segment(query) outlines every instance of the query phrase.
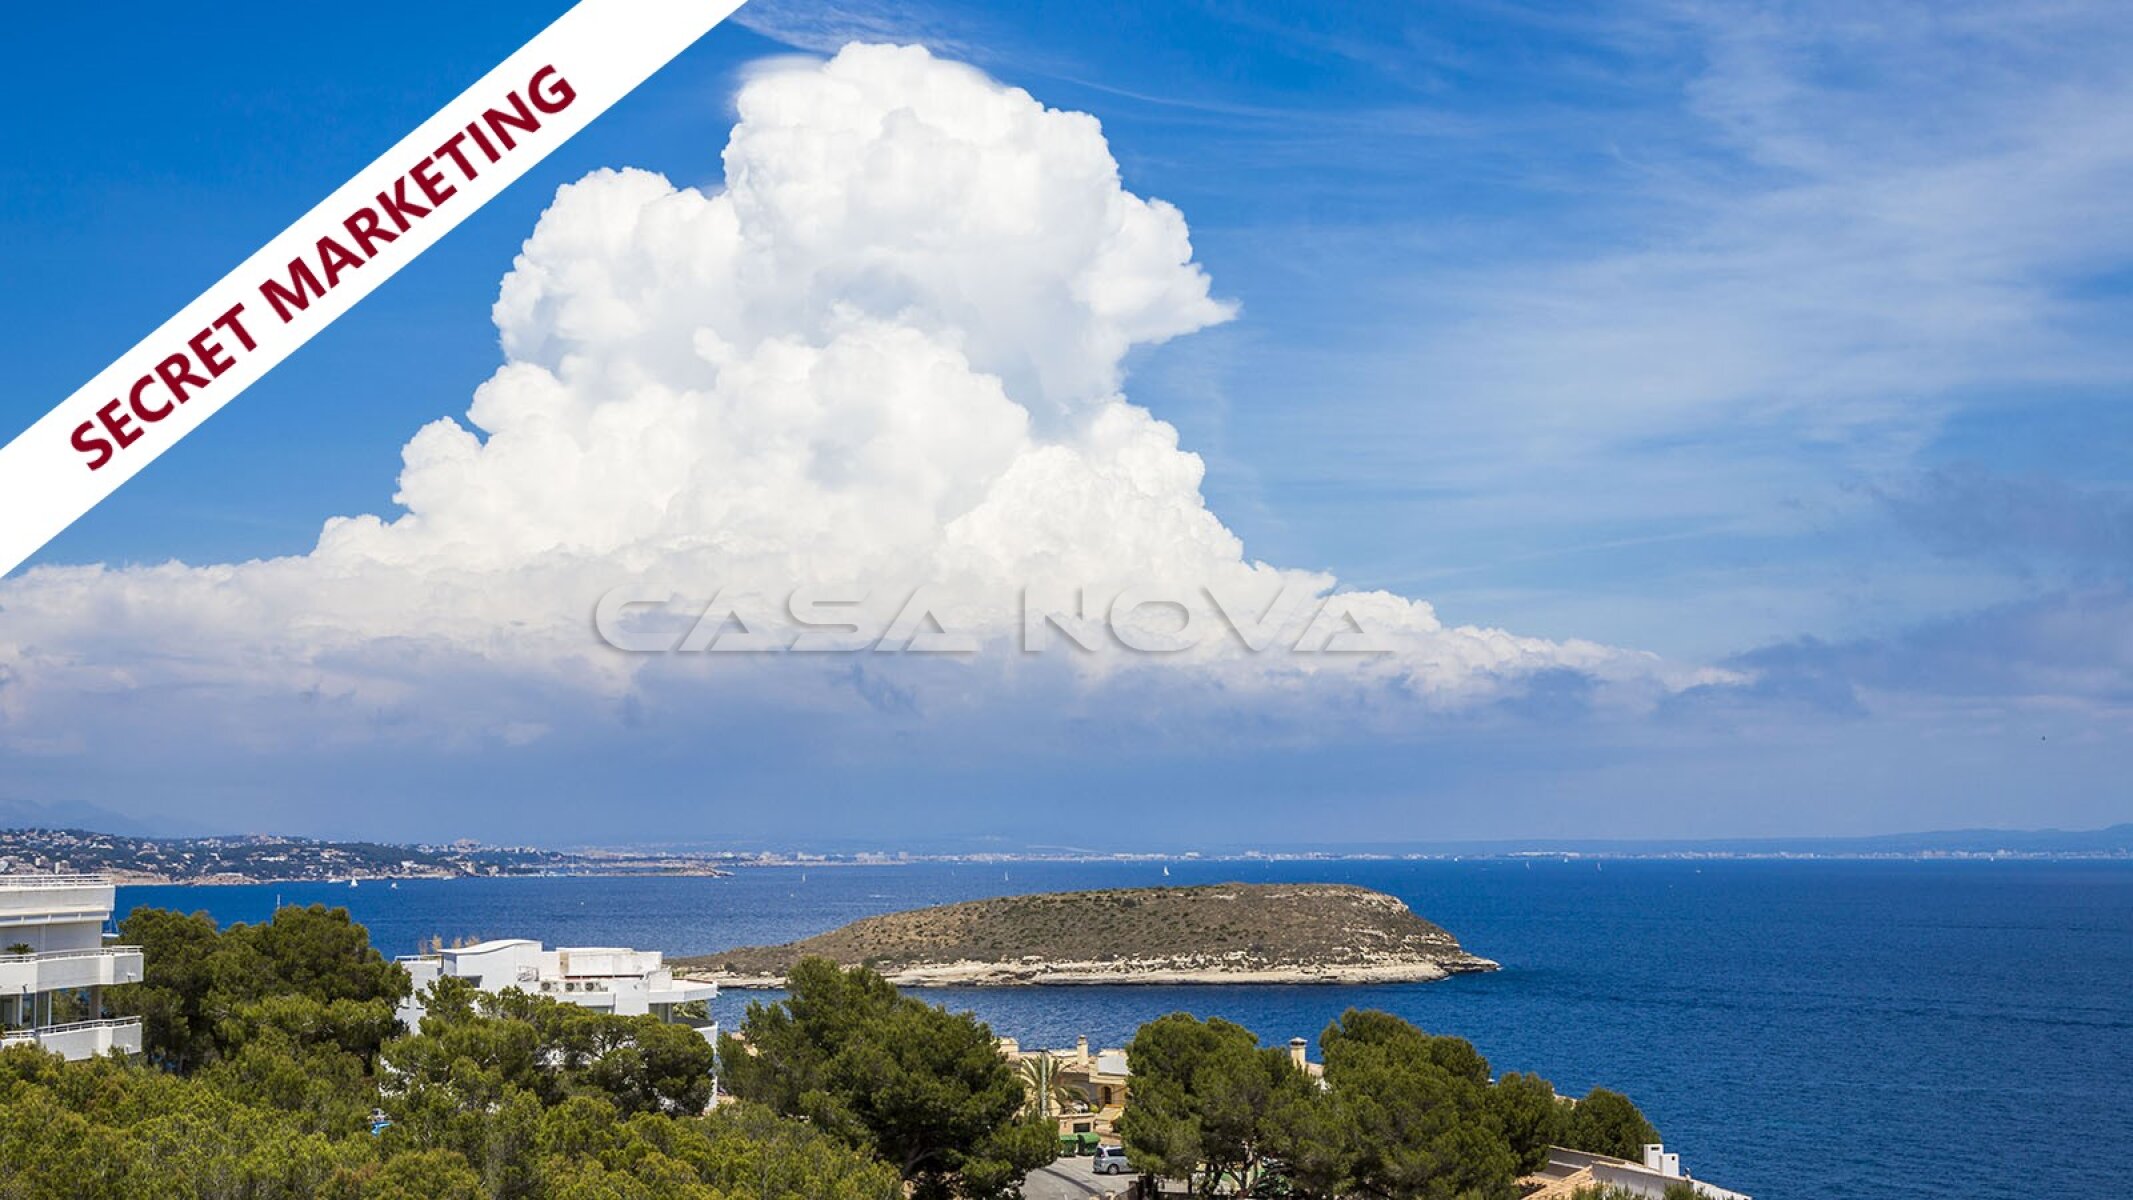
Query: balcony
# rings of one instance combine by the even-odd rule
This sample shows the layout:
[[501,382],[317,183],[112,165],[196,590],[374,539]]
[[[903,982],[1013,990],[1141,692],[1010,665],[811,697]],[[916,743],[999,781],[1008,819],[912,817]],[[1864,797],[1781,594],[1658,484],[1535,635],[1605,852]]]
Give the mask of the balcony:
[[95,948],[0,956],[0,994],[19,994],[91,988],[138,982],[142,979],[143,961],[141,948],[130,946],[109,946]]
[[142,1043],[141,1023],[137,1016],[112,1019],[74,1022],[31,1030],[9,1031],[0,1035],[0,1049],[21,1045],[36,1044],[71,1061],[101,1056],[115,1049],[128,1054],[140,1054]]
[[87,875],[0,875],[0,927],[88,921],[100,924],[111,915],[115,897],[114,885],[100,877]]

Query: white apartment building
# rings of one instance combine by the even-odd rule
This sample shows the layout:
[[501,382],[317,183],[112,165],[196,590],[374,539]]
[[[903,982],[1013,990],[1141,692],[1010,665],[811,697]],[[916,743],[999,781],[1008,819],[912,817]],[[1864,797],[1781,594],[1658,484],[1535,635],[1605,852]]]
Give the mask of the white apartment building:
[[1548,1165],[1536,1174],[1549,1185],[1529,1195],[1528,1200],[1566,1200],[1590,1189],[1612,1189],[1615,1193],[1641,1200],[1662,1200],[1669,1187],[1686,1184],[1704,1200],[1751,1200],[1750,1196],[1693,1178],[1683,1171],[1679,1154],[1667,1151],[1663,1144],[1644,1144],[1641,1162],[1550,1146]]
[[[622,1016],[651,1015],[671,1023],[689,1024],[715,1043],[718,1028],[709,1016],[717,985],[675,981],[660,952],[607,947],[545,948],[529,939],[500,939],[425,955],[403,956],[396,961],[410,972],[414,989],[397,1014],[411,1031],[419,1026],[425,990],[442,976],[467,980],[480,990],[497,993],[512,989]],[[701,1014],[678,1007],[701,1005]]]
[[142,1035],[139,1018],[105,1018],[103,988],[142,980],[143,960],[139,947],[105,945],[103,930],[114,910],[115,888],[101,877],[86,875],[0,875],[0,1046],[34,1043],[70,1059],[84,1059],[116,1050],[139,1054]]

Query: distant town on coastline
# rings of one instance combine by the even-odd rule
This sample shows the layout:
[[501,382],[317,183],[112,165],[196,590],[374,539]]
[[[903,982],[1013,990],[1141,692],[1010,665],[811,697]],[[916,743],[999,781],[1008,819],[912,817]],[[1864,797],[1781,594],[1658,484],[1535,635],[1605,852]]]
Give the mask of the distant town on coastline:
[[1063,846],[958,848],[947,842],[902,849],[832,848],[709,848],[689,845],[566,849],[489,845],[467,840],[440,844],[326,840],[271,834],[157,837],[40,827],[0,829],[0,872],[90,872],[128,883],[228,884],[338,880],[587,875],[712,875],[745,867],[868,865],[934,862],[1129,861],[1270,861],[1570,857],[1605,859],[1851,859],[1920,858],[2133,859],[2133,822],[2090,831],[2030,830],[1959,830],[1866,836],[1689,840],[1534,839],[1458,842],[1111,851]]

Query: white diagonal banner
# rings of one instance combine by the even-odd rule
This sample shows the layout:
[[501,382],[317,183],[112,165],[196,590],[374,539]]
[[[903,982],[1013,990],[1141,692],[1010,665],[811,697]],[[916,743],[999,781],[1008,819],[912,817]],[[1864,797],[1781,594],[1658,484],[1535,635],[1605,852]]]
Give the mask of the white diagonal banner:
[[60,532],[740,6],[741,0],[583,0],[0,451],[0,575],[13,570]]

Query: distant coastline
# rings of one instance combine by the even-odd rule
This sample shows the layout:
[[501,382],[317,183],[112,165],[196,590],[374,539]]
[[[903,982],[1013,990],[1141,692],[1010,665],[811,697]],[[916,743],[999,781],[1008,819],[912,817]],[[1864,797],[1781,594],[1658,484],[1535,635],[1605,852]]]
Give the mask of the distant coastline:
[[530,847],[493,847],[471,842],[432,845],[329,841],[272,835],[154,838],[108,834],[72,829],[0,829],[0,873],[82,873],[103,875],[120,884],[150,886],[235,886],[274,883],[331,883],[430,879],[583,876],[721,876],[728,871],[703,855],[618,851],[559,851]]
[[1030,847],[1018,850],[841,851],[704,849],[691,847],[593,848],[565,850],[459,841],[445,844],[335,841],[280,835],[152,837],[44,827],[0,830],[0,872],[94,872],[128,885],[204,886],[347,881],[578,876],[629,878],[718,876],[750,868],[827,869],[949,863],[1011,867],[1019,863],[1352,862],[1459,860],[1738,861],[2133,861],[2133,823],[2096,830],[1966,830],[1848,837],[1667,840],[1542,839],[1376,845],[1291,846],[1283,849],[1109,853],[1073,847]]

